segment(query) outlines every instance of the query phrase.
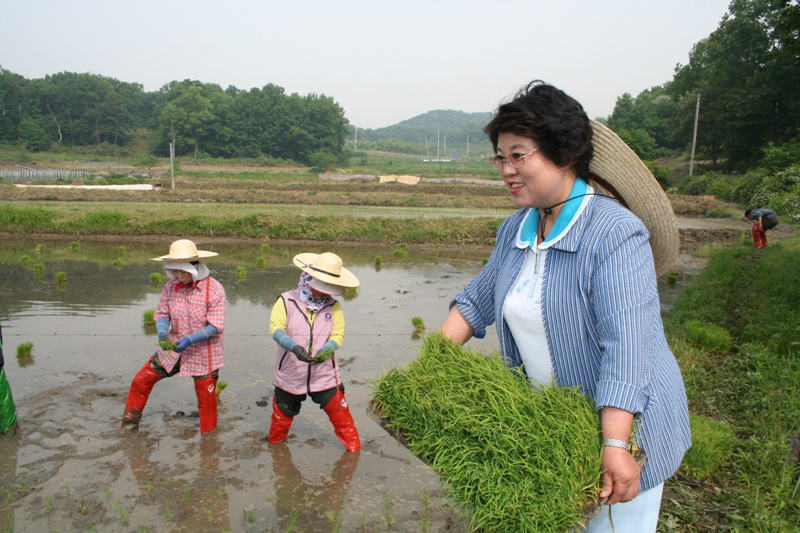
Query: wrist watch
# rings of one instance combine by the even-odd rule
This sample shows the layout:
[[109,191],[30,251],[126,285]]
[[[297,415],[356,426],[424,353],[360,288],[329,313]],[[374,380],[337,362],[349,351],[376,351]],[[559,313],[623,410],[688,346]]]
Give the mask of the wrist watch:
[[626,441],[618,439],[603,439],[600,444],[604,447],[612,447],[621,448],[626,450],[630,453],[632,448],[630,443]]

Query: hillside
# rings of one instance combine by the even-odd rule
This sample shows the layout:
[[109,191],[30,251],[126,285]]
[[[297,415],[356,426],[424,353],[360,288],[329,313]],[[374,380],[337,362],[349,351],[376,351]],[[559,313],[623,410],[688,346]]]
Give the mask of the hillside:
[[[491,146],[482,130],[483,126],[491,120],[492,112],[469,113],[455,110],[433,110],[400,122],[394,125],[376,129],[358,129],[358,142],[374,142],[392,139],[397,139],[418,145],[425,148],[426,144],[431,156],[435,156],[438,147],[442,157],[450,157],[454,153],[466,153],[468,148],[471,155],[491,155]],[[355,127],[350,125],[350,135],[355,137]]]

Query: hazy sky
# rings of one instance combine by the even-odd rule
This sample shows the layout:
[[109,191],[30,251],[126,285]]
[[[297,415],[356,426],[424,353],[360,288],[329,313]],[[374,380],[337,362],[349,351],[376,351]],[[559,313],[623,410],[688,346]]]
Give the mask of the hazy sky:
[[435,109],[453,109],[468,112],[490,111],[531,79],[545,79],[580,100],[592,118],[611,114],[617,97],[627,92],[633,95],[671,80],[677,63],[686,64],[693,45],[716,29],[731,0],[281,0],[2,0],[3,23],[0,32],[0,66],[30,79],[65,71],[93,73],[143,85],[145,91],[154,91],[170,81],[190,79],[247,89],[273,83],[290,93],[327,95],[337,101],[352,124],[362,128],[381,128]]

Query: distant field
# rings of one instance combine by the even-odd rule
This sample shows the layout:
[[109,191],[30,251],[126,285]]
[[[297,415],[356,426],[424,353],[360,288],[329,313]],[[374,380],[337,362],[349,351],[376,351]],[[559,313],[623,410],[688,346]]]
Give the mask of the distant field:
[[233,216],[240,217],[254,214],[284,216],[290,215],[301,216],[337,216],[365,218],[380,217],[400,218],[479,217],[504,217],[510,215],[515,209],[482,208],[396,207],[385,206],[282,204],[235,204],[191,202],[170,203],[166,202],[58,201],[16,201],[12,202],[0,202],[0,206],[6,204],[18,207],[36,207],[54,211],[67,218],[83,215],[88,212],[111,211],[135,215],[142,215],[170,217],[194,215],[216,216],[220,217]]

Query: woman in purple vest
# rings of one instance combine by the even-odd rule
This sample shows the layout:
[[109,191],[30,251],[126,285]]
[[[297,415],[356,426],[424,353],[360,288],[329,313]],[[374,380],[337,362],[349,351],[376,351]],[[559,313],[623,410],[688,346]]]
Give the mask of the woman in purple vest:
[[287,436],[294,417],[299,413],[302,403],[308,396],[325,411],[334,427],[336,435],[349,452],[360,450],[360,440],[344,394],[344,386],[341,382],[338,365],[334,353],[343,343],[345,322],[341,304],[333,297],[343,294],[345,287],[357,287],[360,281],[343,266],[341,258],[335,254],[327,252],[322,254],[304,253],[296,255],[292,261],[303,271],[300,277],[298,288],[281,294],[273,307],[270,323],[270,333],[279,346],[273,378],[274,394],[269,439],[270,445],[282,442]]

